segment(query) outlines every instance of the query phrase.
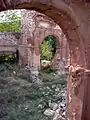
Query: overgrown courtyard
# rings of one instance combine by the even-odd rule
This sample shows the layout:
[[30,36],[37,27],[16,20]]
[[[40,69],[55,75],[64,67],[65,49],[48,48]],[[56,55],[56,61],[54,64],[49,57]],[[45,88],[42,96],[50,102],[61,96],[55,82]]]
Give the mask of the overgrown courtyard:
[[[40,72],[38,77],[41,82],[41,83],[39,86],[35,81],[37,80],[37,76],[31,74],[30,71],[24,68],[20,68],[15,65],[4,64],[6,65],[0,65],[0,120],[56,120],[55,117],[60,117],[58,120],[63,120],[65,116],[66,100],[66,76],[60,76],[55,73],[51,72],[52,73],[48,73],[41,71]],[[59,113],[59,116],[58,115]]]
[[66,100],[67,95],[66,91],[67,87],[67,76],[65,67],[67,64],[67,58],[69,53],[68,51],[68,47],[65,36],[61,29],[54,21],[43,14],[39,13],[35,11],[30,11],[23,9],[25,10],[17,10],[5,11],[0,13],[0,120],[65,120]]

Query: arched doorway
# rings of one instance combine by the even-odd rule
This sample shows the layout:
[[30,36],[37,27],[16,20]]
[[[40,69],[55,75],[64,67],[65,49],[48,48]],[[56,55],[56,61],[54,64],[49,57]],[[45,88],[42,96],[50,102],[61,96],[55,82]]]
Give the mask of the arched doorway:
[[66,38],[62,38],[61,36],[63,35],[62,30],[61,33],[62,35],[58,37],[55,37],[55,35],[49,35],[45,37],[43,41],[40,45],[40,63],[41,67],[39,68],[44,69],[45,67],[45,69],[49,68],[48,69],[54,70],[58,72],[58,74],[63,75],[61,74],[65,74],[67,73],[66,69],[65,69],[68,63],[67,64],[69,57],[69,51],[67,42]]
[[[60,1],[61,2],[57,1],[59,0],[50,2],[44,1],[38,1],[40,0],[33,1],[29,1],[25,0],[27,1],[14,1],[13,3],[13,0],[10,4],[5,2],[5,5],[4,2],[2,2],[0,3],[4,3],[2,5],[2,10],[6,8],[7,9],[15,8],[19,8],[34,9],[40,12],[45,14],[50,17],[58,24],[59,24],[66,35],[68,40],[70,51],[70,73],[71,73],[73,72],[75,76],[71,75],[73,74],[70,74],[68,84],[68,105],[67,103],[68,109],[68,114],[67,118],[74,119],[81,119],[83,111],[82,110],[83,106],[84,107],[86,106],[83,104],[84,98],[84,85],[87,83],[84,80],[84,75],[82,79],[82,82],[81,83],[80,77],[85,74],[81,74],[86,70],[83,68],[86,68],[86,58],[87,58],[88,63],[89,57],[86,57],[86,56],[87,54],[88,56],[89,50],[90,49],[86,50],[87,52],[85,56],[85,52],[84,46],[85,48],[87,45],[87,43],[82,39],[86,39],[88,42],[88,38],[86,36],[84,37],[82,33],[84,33],[85,32],[81,29],[85,28],[86,30],[86,26],[88,26],[89,22],[88,24],[86,23],[82,25],[79,27],[80,24],[78,23],[82,22],[82,20],[83,18],[80,19],[80,12],[84,14],[86,13],[81,9],[83,8],[87,9],[86,8],[81,0],[80,2],[82,2],[82,7],[80,4],[81,10],[81,11],[78,10],[76,9],[78,8],[77,1],[76,4],[77,6],[74,6],[73,2],[72,4],[69,4],[69,2],[65,1],[66,2]],[[77,82],[73,80],[77,80],[77,71],[79,71],[81,76],[80,75],[79,82],[80,82],[77,86],[77,88],[74,86],[70,84],[73,84]],[[78,93],[74,92],[75,89],[77,90],[78,87]],[[87,64],[87,67],[89,70],[90,66],[90,65]],[[90,106],[88,106],[88,110],[90,107]],[[90,118],[88,114],[88,119]],[[74,110],[75,114],[73,112]],[[79,11],[79,15],[78,12],[78,11]],[[88,99],[87,100],[89,103]],[[74,79],[75,77],[76,79]],[[80,84],[80,88],[79,86]],[[83,89],[81,89],[82,87]],[[73,92],[71,92],[72,90]],[[85,18],[86,20],[86,17]],[[88,28],[89,30],[89,27]],[[89,35],[88,36],[89,38]],[[89,92],[89,89],[88,90]],[[78,112],[75,112],[76,111]]]
[[[40,55],[41,67],[50,67],[52,66],[48,66],[50,65],[53,58],[56,52],[57,44],[56,39],[53,35],[49,35],[47,36],[46,36],[41,44],[40,49]],[[45,61],[46,61],[46,62],[45,63]],[[47,63],[48,61],[48,64]]]

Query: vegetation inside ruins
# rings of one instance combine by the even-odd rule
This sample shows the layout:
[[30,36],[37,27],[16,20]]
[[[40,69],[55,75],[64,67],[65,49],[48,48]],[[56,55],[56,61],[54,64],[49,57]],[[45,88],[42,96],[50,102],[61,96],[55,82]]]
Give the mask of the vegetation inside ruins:
[[51,61],[51,60],[53,57],[56,51],[57,43],[56,44],[56,39],[53,35],[49,35],[46,37],[45,38],[43,42],[40,47],[41,53],[41,60],[47,60]]
[[20,32],[21,24],[21,18],[20,14],[17,13],[19,12],[13,11],[15,12],[9,11],[11,12],[6,11],[0,14],[0,32]]
[[8,63],[11,64],[15,64],[17,61],[17,59],[15,55],[13,54],[9,55],[0,55],[0,64]]

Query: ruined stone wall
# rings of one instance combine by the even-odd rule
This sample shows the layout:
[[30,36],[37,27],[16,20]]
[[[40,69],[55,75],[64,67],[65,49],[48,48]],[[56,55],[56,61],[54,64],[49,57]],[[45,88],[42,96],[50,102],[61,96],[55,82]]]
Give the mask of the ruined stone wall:
[[[19,64],[22,66],[30,65],[28,66],[34,68],[39,69],[40,67],[40,46],[46,36],[51,35],[55,36],[57,40],[57,48],[56,53],[52,61],[52,67],[60,70],[60,61],[64,61],[65,65],[64,66],[67,64],[66,61],[66,60],[68,57],[69,51],[67,41],[65,36],[59,26],[52,21],[53,20],[44,15],[34,11],[22,10],[21,25],[21,33],[4,32],[0,32],[0,44],[1,48],[0,51],[9,51],[11,50],[11,52],[16,51],[17,48],[19,51]],[[5,47],[6,45],[6,49]],[[11,46],[11,49],[10,48]]]
[[57,68],[55,69],[60,69],[60,61],[64,60],[65,65],[64,66],[67,64],[66,61],[67,57],[68,59],[69,50],[66,38],[62,31],[60,27],[52,21],[53,20],[44,15],[34,11],[29,11],[25,10],[23,11],[22,12],[22,19],[21,26],[22,24],[21,30],[23,34],[22,39],[22,44],[25,44],[26,45],[26,49],[28,53],[28,58],[24,61],[28,61],[28,65],[31,67],[34,67],[39,69],[40,67],[40,46],[46,36],[51,35],[55,36],[57,40],[58,45],[57,48],[56,53],[52,61],[52,67]]
[[19,39],[20,39],[21,34],[20,33],[16,33],[4,32],[0,32],[0,54],[13,53],[14,52],[15,54],[16,50],[18,50]]
[[[21,34],[19,33],[5,32],[0,32],[0,40],[2,40],[7,42],[5,43],[6,45],[8,41],[10,43],[8,44],[18,45]],[[1,45],[1,41],[0,42]]]

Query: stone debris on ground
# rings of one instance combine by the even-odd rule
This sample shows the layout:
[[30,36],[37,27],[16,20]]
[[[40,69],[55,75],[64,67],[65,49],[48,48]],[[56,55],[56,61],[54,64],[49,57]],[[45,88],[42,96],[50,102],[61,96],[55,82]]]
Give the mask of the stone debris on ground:
[[66,111],[65,113],[66,109],[66,88],[65,88],[61,91],[60,92],[57,96],[61,98],[63,100],[59,100],[56,102],[51,102],[51,100],[49,100],[49,108],[48,108],[44,111],[44,115],[48,116],[49,117],[53,117],[53,120],[65,120],[65,115]]

